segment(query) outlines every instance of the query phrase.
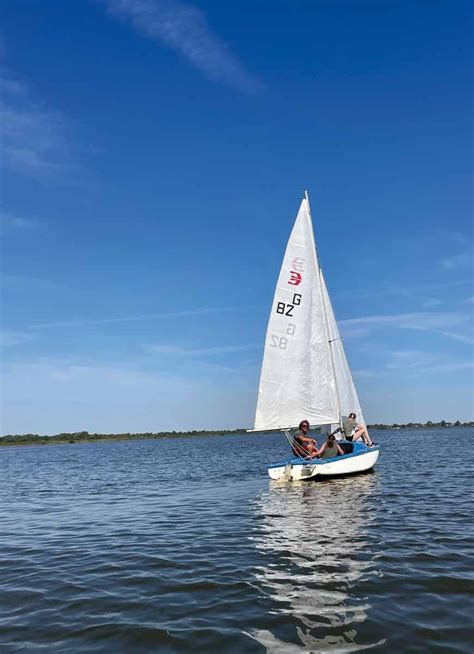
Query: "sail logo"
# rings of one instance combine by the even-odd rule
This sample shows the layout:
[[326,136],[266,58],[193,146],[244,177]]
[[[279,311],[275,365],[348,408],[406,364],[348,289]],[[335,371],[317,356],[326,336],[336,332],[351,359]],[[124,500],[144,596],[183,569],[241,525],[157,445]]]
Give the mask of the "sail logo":
[[303,258],[297,257],[293,259],[291,263],[292,267],[295,271],[303,272],[304,271],[304,267],[305,259]]
[[302,280],[302,276],[299,272],[291,271],[290,272],[290,279],[288,282],[288,284],[296,286],[300,284]]

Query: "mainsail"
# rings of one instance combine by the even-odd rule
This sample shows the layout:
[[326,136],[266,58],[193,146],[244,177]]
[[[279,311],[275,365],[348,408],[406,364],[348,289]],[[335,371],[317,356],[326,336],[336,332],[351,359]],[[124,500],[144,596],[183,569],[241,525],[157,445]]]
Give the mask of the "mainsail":
[[326,292],[317,258],[308,200],[306,196],[301,205],[285,253],[277,284],[267,330],[259,388],[254,430],[286,428],[297,425],[303,417],[314,425],[340,422],[340,413],[334,368],[331,358],[327,317],[324,296]]
[[267,331],[260,380],[254,430],[261,430],[295,427],[303,417],[313,425],[336,425],[352,411],[356,413],[358,422],[364,424],[362,413],[317,255],[308,199],[306,195],[302,202],[285,253],[276,288]]

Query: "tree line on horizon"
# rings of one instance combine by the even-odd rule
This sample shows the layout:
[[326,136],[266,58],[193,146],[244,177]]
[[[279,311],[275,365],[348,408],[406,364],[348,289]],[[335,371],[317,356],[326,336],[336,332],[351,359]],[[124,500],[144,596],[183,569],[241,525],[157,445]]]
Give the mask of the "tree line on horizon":
[[[89,442],[104,440],[126,440],[149,439],[170,438],[200,436],[235,435],[243,433],[246,429],[235,429],[233,430],[205,430],[153,432],[122,433],[114,434],[92,433],[85,431],[66,433],[65,432],[50,436],[35,434],[8,434],[0,438],[0,445],[23,444],[39,444]],[[387,424],[377,423],[368,425],[368,429],[384,430],[462,427],[474,427],[474,421],[462,422],[458,420],[454,422],[444,421],[434,422],[429,420],[425,423],[397,423]],[[273,433],[277,430],[269,430],[261,433]]]
[[434,422],[430,420],[424,423],[418,422],[383,424],[376,423],[367,425],[367,429],[398,429],[407,428],[411,429],[422,428],[435,428],[458,427],[474,427],[474,421],[470,421],[462,422],[458,420],[454,422],[442,420],[438,422]]

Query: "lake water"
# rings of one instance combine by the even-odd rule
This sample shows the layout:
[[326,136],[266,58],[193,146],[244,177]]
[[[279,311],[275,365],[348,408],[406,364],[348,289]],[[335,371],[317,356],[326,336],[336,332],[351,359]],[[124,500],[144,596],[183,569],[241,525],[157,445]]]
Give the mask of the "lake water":
[[0,559],[0,652],[82,653],[115,652],[269,652],[273,653],[336,652],[468,652],[473,652],[473,533],[472,522],[474,429],[387,431],[371,434],[381,443],[381,456],[374,473],[331,481],[287,483],[272,482],[267,478],[266,464],[287,455],[286,441],[282,435],[255,435],[1,448]]

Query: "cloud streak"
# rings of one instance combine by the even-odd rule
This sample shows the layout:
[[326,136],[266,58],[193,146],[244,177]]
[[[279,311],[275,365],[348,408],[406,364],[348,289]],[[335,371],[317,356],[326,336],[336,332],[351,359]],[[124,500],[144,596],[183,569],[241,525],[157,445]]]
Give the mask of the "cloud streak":
[[420,368],[420,372],[425,374],[432,373],[442,373],[455,372],[474,369],[474,362],[470,361],[465,361],[461,362],[442,363],[424,367],[425,368]]
[[422,375],[426,375],[447,372],[458,372],[474,369],[474,361],[439,361],[437,356],[431,353],[414,351],[412,352],[392,352],[394,360],[386,364],[386,369],[391,371],[406,370]]
[[193,66],[211,80],[222,83],[244,92],[254,92],[262,86],[260,82],[247,72],[239,60],[219,37],[213,33],[207,22],[203,11],[191,4],[174,0],[104,0],[111,14],[131,22],[136,31],[148,38],[162,42],[171,49],[177,52]]
[[251,410],[247,390],[247,378],[240,375],[232,375],[229,368],[199,364],[190,375],[188,366],[180,373],[174,368],[169,371],[141,368],[138,362],[128,361],[110,362],[80,358],[49,358],[4,362],[1,372],[4,378],[3,414],[2,433],[57,433],[63,431],[135,432],[171,429],[196,429],[233,426],[248,423]]
[[62,287],[59,283],[49,280],[36,277],[3,273],[0,276],[0,288],[5,291],[19,292],[40,291],[48,291],[60,288]]
[[378,297],[395,296],[405,297],[411,299],[421,300],[425,307],[441,303],[438,299],[424,296],[425,293],[432,293],[462,286],[472,286],[472,279],[466,278],[466,279],[443,282],[406,287],[390,284],[384,285],[377,289],[360,291],[345,291],[336,294],[341,297],[378,298]]
[[376,373],[369,369],[369,374],[365,375],[357,371],[353,371],[356,378],[367,376],[385,376],[401,378],[426,377],[440,373],[460,372],[474,370],[474,362],[470,359],[461,359],[452,357],[447,352],[415,349],[399,349],[395,350],[371,345],[363,349],[372,354],[376,353],[384,362],[377,364]]
[[472,267],[474,262],[474,256],[472,251],[467,252],[461,252],[449,257],[444,258],[440,263],[443,270],[447,271],[456,270],[460,268]]
[[0,334],[0,348],[4,348],[11,347],[24,344],[33,340],[34,336],[30,333],[19,332],[13,331],[2,331]]
[[18,215],[0,211],[0,224],[2,231],[6,229],[11,231],[26,232],[36,231],[37,229],[41,227],[41,223],[37,220],[18,216]]
[[43,103],[33,99],[26,84],[14,78],[11,74],[1,71],[0,76],[1,95],[0,104],[0,120],[2,124],[2,130],[4,165],[11,170],[37,178],[43,179],[55,177],[66,168],[65,156],[66,149],[65,130],[65,119],[61,113],[45,107]]
[[158,313],[134,315],[110,318],[90,319],[33,324],[28,328],[38,330],[43,329],[63,327],[77,327],[138,321],[162,318],[169,318],[190,317],[200,315],[238,311],[243,307],[209,307],[207,308],[199,308],[180,311],[176,312]]
[[256,345],[246,345],[224,346],[216,346],[204,348],[185,348],[173,345],[150,345],[145,349],[152,354],[160,354],[183,358],[190,357],[204,357],[245,351],[255,349],[261,346]]
[[465,322],[466,318],[463,314],[452,312],[441,312],[437,313],[431,312],[417,312],[413,313],[407,313],[380,315],[375,315],[341,320],[339,324],[343,325],[378,326],[391,325],[402,328],[426,330],[427,329],[447,327]]
[[409,329],[421,331],[431,331],[452,339],[472,344],[472,337],[452,330],[464,326],[471,320],[468,315],[458,312],[418,312],[416,313],[406,313],[383,315],[377,315],[341,320],[339,324],[345,337],[364,336],[369,334],[372,329],[388,327],[398,329]]

